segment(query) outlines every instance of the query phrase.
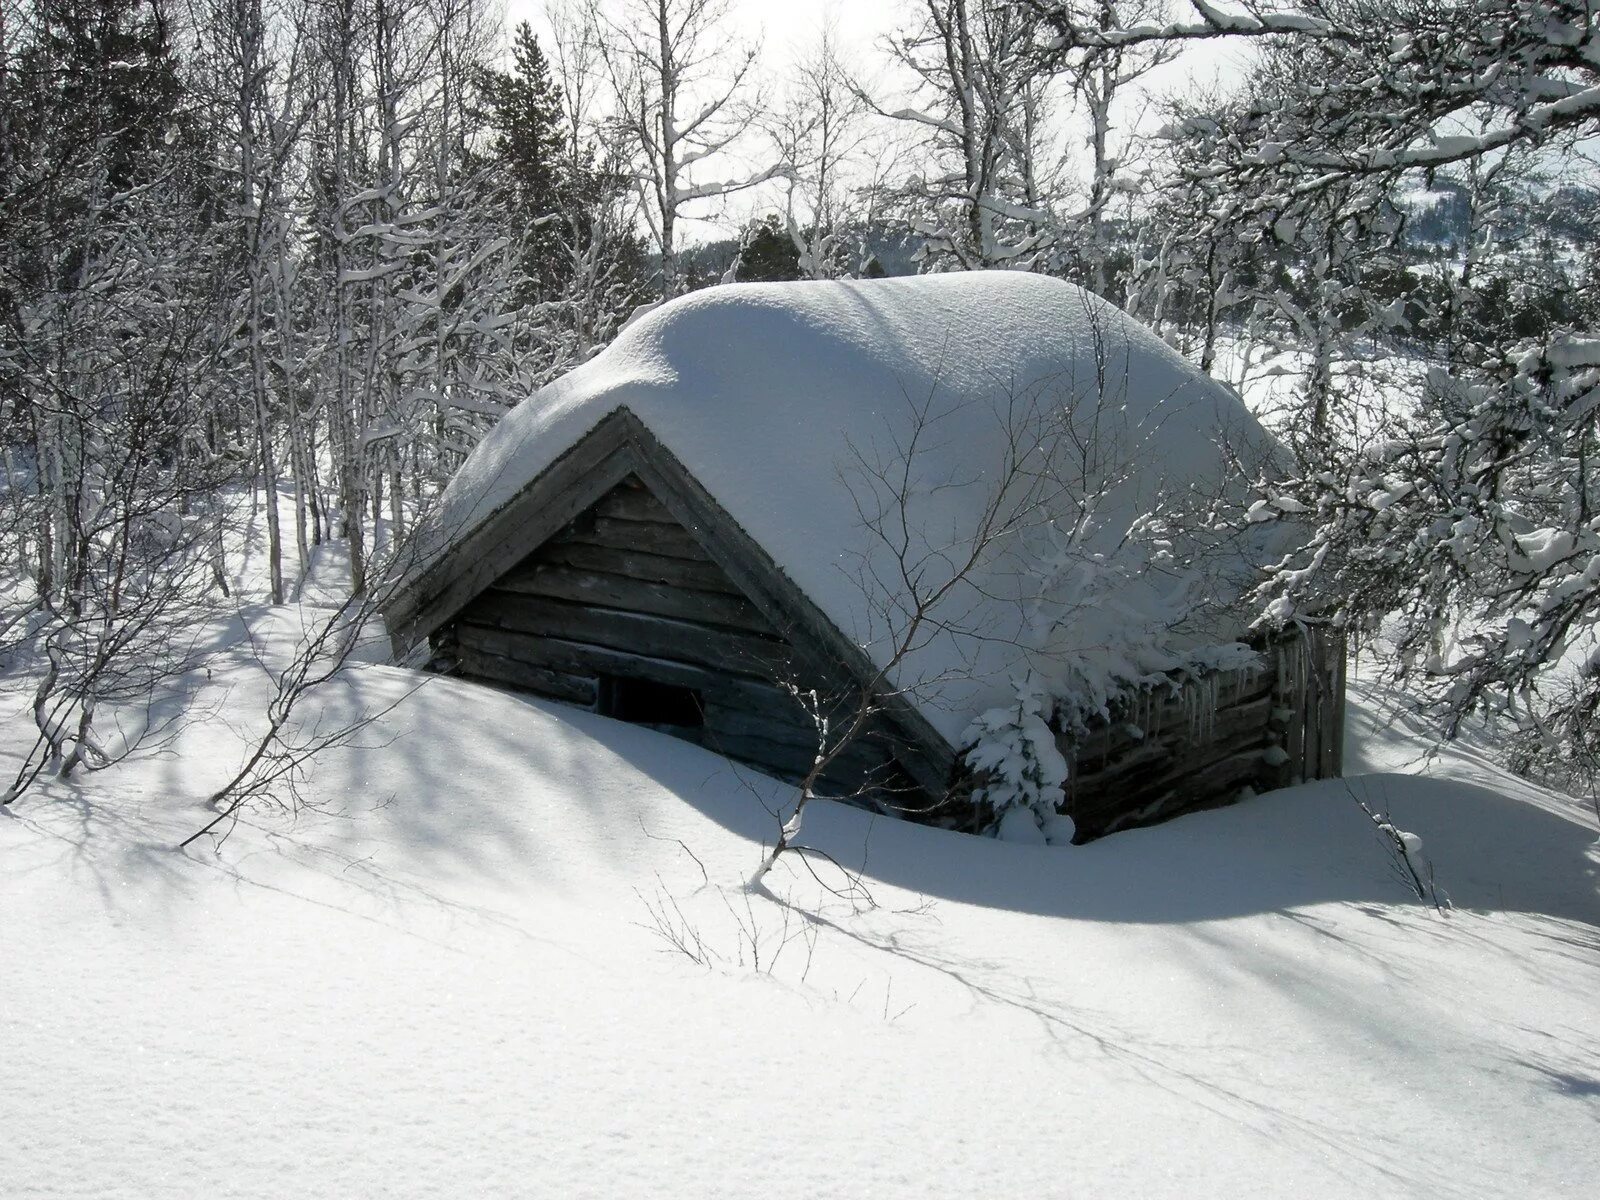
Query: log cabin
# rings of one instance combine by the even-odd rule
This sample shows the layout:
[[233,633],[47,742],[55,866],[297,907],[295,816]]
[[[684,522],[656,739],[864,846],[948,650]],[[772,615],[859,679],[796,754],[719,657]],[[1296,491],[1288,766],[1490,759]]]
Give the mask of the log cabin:
[[1018,272],[867,281],[723,286],[676,299],[637,320],[606,350],[513,409],[468,458],[441,500],[422,559],[397,588],[385,614],[397,652],[430,669],[558,700],[680,736],[782,780],[803,778],[824,746],[840,745],[818,783],[822,792],[900,815],[971,830],[985,823],[966,761],[975,716],[1034,696],[1069,767],[1058,805],[1082,841],[1340,770],[1344,644],[1314,626],[1254,633],[1241,597],[1286,534],[1218,517],[1245,508],[1241,479],[1278,452],[1242,403],[1117,309],[1063,282]]

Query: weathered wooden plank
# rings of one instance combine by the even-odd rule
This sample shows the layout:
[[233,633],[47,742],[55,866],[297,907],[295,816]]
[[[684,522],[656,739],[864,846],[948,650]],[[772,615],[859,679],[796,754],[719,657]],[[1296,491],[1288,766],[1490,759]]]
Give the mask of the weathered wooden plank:
[[1334,630],[1319,630],[1319,661],[1321,665],[1324,690],[1322,709],[1322,727],[1320,736],[1321,756],[1318,778],[1332,778],[1337,776],[1342,728],[1339,721],[1340,669],[1344,646]]
[[[1232,801],[1243,787],[1281,786],[1292,775],[1327,770],[1332,749],[1323,737],[1298,727],[1311,722],[1325,729],[1338,696],[1331,680],[1307,678],[1306,660],[1320,664],[1320,646],[1298,646],[1292,637],[1263,645],[1262,668],[1205,684],[1186,683],[1178,695],[1156,698],[1121,715],[1144,726],[1145,738],[1130,737],[1124,722],[1102,725],[1075,740],[1061,739],[1073,767],[1064,802],[1078,824],[1083,838]],[[1291,760],[1280,767],[1269,766],[1263,756],[1275,739],[1284,744]],[[1192,706],[1208,701],[1214,694],[1217,706],[1203,721],[1190,720]],[[1277,719],[1283,712],[1293,712],[1287,722]]]
[[600,499],[593,508],[597,515],[621,520],[642,521],[672,524],[678,523],[670,510],[635,476],[631,476]]
[[[1151,705],[1131,707],[1112,723],[1099,722],[1076,743],[1080,756],[1090,758],[1111,752],[1112,747],[1137,744],[1140,740],[1125,733],[1125,725],[1137,722],[1145,734],[1143,741],[1158,739],[1169,741],[1175,736],[1186,736],[1191,725],[1194,706],[1202,701],[1201,689],[1192,683],[1185,685],[1177,696],[1161,696]],[[1245,711],[1256,712],[1254,706],[1271,695],[1274,677],[1265,672],[1256,672],[1253,679],[1241,683],[1219,681],[1220,704],[1216,710],[1217,720],[1233,720],[1225,714]]]
[[[798,779],[810,771],[815,759],[814,749],[774,742],[764,738],[755,738],[705,731],[702,743],[708,748],[732,758],[761,765],[782,773],[783,778]],[[891,775],[891,760],[886,758],[863,761],[859,756],[851,755],[833,762],[824,777],[835,790],[853,790],[871,781],[870,776],[880,775],[887,780]]]
[[1068,797],[1075,810],[1096,819],[1110,818],[1121,812],[1149,803],[1152,798],[1167,794],[1183,795],[1202,790],[1204,775],[1220,762],[1231,762],[1237,768],[1240,787],[1247,783],[1260,788],[1261,748],[1254,743],[1237,743],[1216,747],[1215,752],[1197,756],[1182,763],[1145,763],[1139,769],[1083,782],[1085,786]]
[[817,740],[816,730],[797,704],[785,715],[768,712],[761,712],[717,702],[714,697],[706,699],[703,705],[706,727],[718,734],[756,739],[765,739],[785,745],[814,748]]
[[[1313,630],[1305,643],[1302,630],[1263,645],[1264,667],[1247,677],[1218,682],[1218,708],[1202,730],[1189,725],[1185,709],[1201,690],[1186,684],[1182,698],[1169,698],[1130,715],[1148,727],[1145,740],[1130,737],[1122,724],[1103,725],[1076,740],[1061,739],[1073,770],[1064,799],[1084,838],[1231,802],[1243,787],[1280,787],[1293,776],[1326,777],[1342,770],[1343,688],[1343,644],[1336,631]],[[1280,766],[1271,766],[1263,756],[1276,743],[1290,758]]]
[[1255,767],[1259,761],[1259,751],[1249,751],[1212,762],[1191,772],[1182,783],[1132,799],[1119,813],[1092,830],[1089,836],[1101,836],[1118,830],[1151,824],[1190,812],[1225,806],[1234,802],[1240,790],[1252,781]]
[[[1146,824],[1190,811],[1229,802],[1244,786],[1262,787],[1264,774],[1275,775],[1262,760],[1276,697],[1270,692],[1246,701],[1219,707],[1202,726],[1183,720],[1164,723],[1149,722],[1155,732],[1142,740],[1131,738],[1118,727],[1101,732],[1093,760],[1063,739],[1071,768],[1063,802],[1079,827],[1080,841],[1100,836],[1119,828]],[[1261,689],[1248,684],[1236,690],[1247,695]],[[1219,688],[1219,696],[1232,692]]]
[[1242,732],[1235,737],[1192,749],[1186,754],[1161,753],[1159,749],[1145,748],[1108,764],[1100,770],[1080,771],[1075,781],[1069,780],[1068,797],[1091,809],[1123,806],[1139,795],[1172,787],[1192,787],[1192,780],[1213,761],[1245,755],[1254,755],[1250,781],[1259,786],[1263,767],[1261,738],[1254,734]]
[[1305,641],[1305,652],[1307,708],[1307,724],[1304,755],[1305,765],[1301,775],[1303,781],[1321,778],[1325,751],[1324,740],[1327,724],[1329,692],[1323,641],[1317,629],[1301,631]]
[[706,625],[726,627],[777,639],[781,635],[751,603],[741,597],[718,592],[703,592],[689,588],[534,561],[525,563],[495,582],[497,590],[676,618]]
[[1317,645],[1317,660],[1319,685],[1318,758],[1315,779],[1332,777],[1335,753],[1333,724],[1336,705],[1334,689],[1335,666],[1331,639],[1320,630]]
[[1297,665],[1301,720],[1296,723],[1299,742],[1297,777],[1299,781],[1315,777],[1318,749],[1317,666],[1312,647],[1303,635],[1297,641]]
[[1303,673],[1300,669],[1299,647],[1292,642],[1287,641],[1280,646],[1279,656],[1283,666],[1280,678],[1279,703],[1293,714],[1284,735],[1283,747],[1288,757],[1284,765],[1280,786],[1290,784],[1296,775],[1303,775],[1305,738],[1306,702]]
[[[808,655],[840,666],[845,674],[857,679],[870,679],[876,671],[864,651],[844,636],[732,519],[665,447],[640,423],[633,437],[639,448],[639,476],[682,521],[693,526],[703,547],[749,598]],[[900,760],[914,779],[932,795],[943,795],[956,768],[956,751],[909,700],[896,694],[882,698],[892,722],[906,734],[906,752]]]
[[[790,746],[796,746],[815,752],[818,740],[817,729],[797,705],[787,718],[721,703],[713,697],[706,700],[703,707],[706,727],[720,735],[753,739],[764,739]],[[839,755],[840,761],[883,763],[893,756],[897,744],[880,730],[868,730],[851,739]],[[833,724],[834,736],[838,736],[839,723]]]
[[[416,584],[404,590],[385,611],[398,651],[403,653],[411,644],[453,618],[470,600],[585,510],[634,468],[637,450],[626,440],[626,425],[607,420],[589,437],[579,442],[518,496],[461,539],[460,543],[431,567]],[[537,504],[529,501],[536,495],[543,498]]]
[[637,678],[696,690],[714,702],[758,712],[778,720],[795,719],[800,707],[785,689],[758,679],[737,677],[682,661],[651,657],[594,645],[502,629],[463,624],[454,627],[458,645],[475,647],[486,653],[505,655],[527,663],[576,674],[612,675],[627,678]]
[[[456,655],[466,675],[555,695],[554,686],[578,678],[572,670],[596,670],[606,667],[635,678],[659,677],[678,686],[706,686],[706,726],[698,732],[673,729],[666,730],[785,778],[797,780],[810,768],[815,754],[815,733],[801,709],[786,693],[763,685],[741,684],[724,676],[663,661],[642,660],[632,655],[608,656],[594,647],[560,643],[556,640],[463,624],[456,627]],[[892,768],[889,745],[878,737],[861,736],[837,756],[824,778],[831,793],[853,793],[868,780],[891,780]],[[569,669],[522,662],[522,657],[538,657]],[[586,688],[573,699],[592,704],[592,693]]]
[[1338,778],[1343,776],[1347,710],[1348,642],[1342,631],[1338,634],[1336,648],[1335,699],[1333,718],[1333,745],[1334,751],[1331,777]]
[[1080,743],[1066,737],[1059,739],[1063,752],[1079,765],[1080,775],[1094,775],[1105,769],[1121,769],[1147,761],[1190,758],[1205,752],[1205,746],[1225,744],[1241,739],[1254,739],[1257,744],[1264,744],[1267,724],[1273,702],[1271,696],[1263,696],[1241,704],[1217,710],[1209,719],[1209,737],[1197,743],[1190,736],[1188,726],[1182,722],[1170,722],[1141,739],[1133,738],[1119,728],[1103,731]]
[[564,541],[637,551],[668,557],[707,562],[714,561],[699,539],[681,525],[618,520],[614,518],[595,517],[576,524],[562,536]]
[[597,683],[594,677],[572,674],[529,664],[501,655],[485,653],[468,646],[458,646],[454,653],[456,664],[455,674],[466,677],[535,692],[548,697],[591,708],[596,700]]
[[670,618],[581,605],[491,590],[476,599],[462,615],[471,624],[486,625],[696,664],[740,675],[761,678],[781,678],[793,670],[793,653],[784,643],[756,635],[707,627]]
[[852,693],[838,664],[819,662],[782,640],[766,635],[661,616],[580,605],[530,596],[518,596],[493,590],[483,594],[464,617],[476,624],[488,624],[645,656],[679,661],[749,679],[766,679],[781,691],[788,682],[828,695]]
[[558,539],[546,544],[528,560],[631,577],[665,585],[736,596],[742,594],[724,572],[708,559],[684,559],[595,544]]

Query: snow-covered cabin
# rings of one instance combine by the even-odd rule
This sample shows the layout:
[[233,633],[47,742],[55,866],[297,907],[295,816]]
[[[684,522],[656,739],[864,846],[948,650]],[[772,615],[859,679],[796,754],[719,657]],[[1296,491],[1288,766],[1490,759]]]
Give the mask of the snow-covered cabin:
[[1201,375],[1141,324],[1069,284],[1027,273],[993,272],[866,281],[723,286],[673,300],[634,322],[609,348],[515,408],[470,455],[440,502],[431,546],[385,613],[400,652],[428,643],[433,668],[563,700],[667,730],[783,777],[800,777],[817,756],[820,716],[832,740],[866,694],[874,715],[831,764],[823,784],[838,793],[952,823],[976,822],[967,752],[987,737],[987,774],[1038,780],[1028,758],[1044,728],[1071,765],[1061,799],[1083,838],[1234,798],[1242,789],[1337,773],[1343,648],[1317,638],[1246,648],[1241,597],[1270,546],[1243,521],[1248,477],[1276,451],[1234,393]]

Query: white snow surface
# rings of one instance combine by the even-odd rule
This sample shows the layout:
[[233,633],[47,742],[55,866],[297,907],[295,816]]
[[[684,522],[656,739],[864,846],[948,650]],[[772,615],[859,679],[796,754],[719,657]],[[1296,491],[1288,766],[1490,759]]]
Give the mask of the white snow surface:
[[[298,814],[254,809],[220,846],[172,847],[208,817],[199,801],[240,758],[242,729],[267,696],[256,652],[223,632],[199,701],[226,704],[229,720],[198,721],[164,751],[73,782],[52,781],[0,819],[0,1195],[23,1198],[540,1197],[1066,1196],[1071,1197],[1576,1197],[1593,1195],[1600,1114],[1600,851],[1581,807],[1506,776],[1464,749],[1426,760],[1403,715],[1359,689],[1353,699],[1348,781],[1308,785],[1073,849],[1013,844],[920,828],[818,800],[807,812],[804,839],[860,869],[876,907],[852,907],[788,864],[770,876],[784,904],[743,891],[789,789],[659,733],[466,683],[366,665],[342,677],[304,721],[327,724],[399,702],[353,745],[315,763]],[[1418,838],[1456,908],[1447,918],[1411,899],[1357,797]],[[0,769],[11,764],[28,730],[25,693],[0,685]],[[290,616],[256,614],[257,645],[270,661],[298,626]],[[670,947],[663,930],[698,948],[701,964]]]
[[[519,405],[476,449],[444,494],[438,528],[460,533],[490,515],[612,411],[629,408],[838,627],[884,664],[903,629],[897,489],[884,482],[910,461],[906,558],[927,591],[953,574],[973,544],[985,505],[999,492],[1007,450],[1050,424],[1072,430],[1068,490],[1028,514],[1014,533],[989,543],[981,562],[934,610],[937,636],[925,636],[895,678],[945,737],[956,740],[974,715],[1011,695],[1011,680],[1031,668],[1064,689],[1091,678],[1090,690],[1180,664],[1174,648],[1233,638],[1237,628],[1166,632],[1192,615],[1195,601],[1231,600],[1242,559],[1220,556],[1203,571],[1189,566],[1177,547],[1178,567],[1127,563],[1115,587],[1092,587],[1134,519],[1166,502],[1199,505],[1221,489],[1224,443],[1248,460],[1269,452],[1265,433],[1232,392],[1202,375],[1142,325],[1070,284],[1022,272],[978,272],[869,281],[750,284],[707,289],[671,301],[638,320],[601,354]],[[862,513],[890,513],[888,542],[872,533]],[[930,415],[910,453],[918,411]],[[1041,582],[1040,571],[1054,559],[1058,576]]]

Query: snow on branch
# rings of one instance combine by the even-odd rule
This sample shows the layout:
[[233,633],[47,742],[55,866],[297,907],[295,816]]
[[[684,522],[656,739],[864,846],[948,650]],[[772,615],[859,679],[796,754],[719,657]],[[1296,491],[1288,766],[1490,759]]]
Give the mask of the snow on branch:
[[1075,3],[1057,3],[1050,0],[1028,0],[1058,32],[1047,48],[1054,51],[1123,49],[1160,42],[1176,42],[1232,37],[1261,37],[1282,34],[1322,37],[1347,36],[1329,21],[1303,13],[1266,10],[1258,4],[1248,4],[1237,10],[1227,10],[1202,0],[1189,0],[1195,19],[1164,22],[1145,21],[1125,26],[1102,27],[1098,11],[1091,17]]

